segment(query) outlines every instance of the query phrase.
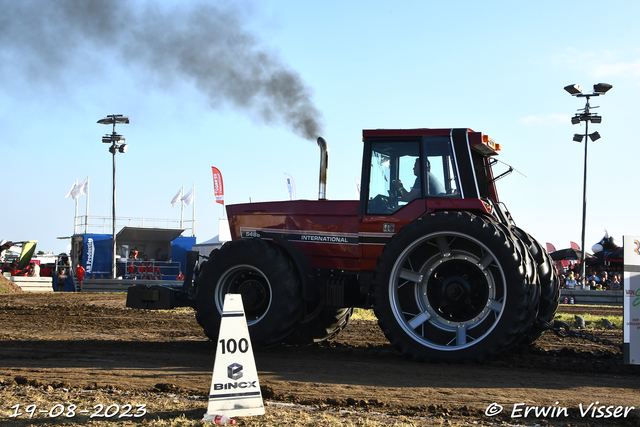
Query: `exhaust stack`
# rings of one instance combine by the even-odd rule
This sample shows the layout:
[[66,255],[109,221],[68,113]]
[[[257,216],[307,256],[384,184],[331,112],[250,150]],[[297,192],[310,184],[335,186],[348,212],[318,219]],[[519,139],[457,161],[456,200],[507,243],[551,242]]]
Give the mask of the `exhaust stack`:
[[320,148],[320,162],[319,185],[319,191],[318,200],[326,200],[327,172],[328,174],[328,150],[326,141],[322,137],[318,137],[317,143]]

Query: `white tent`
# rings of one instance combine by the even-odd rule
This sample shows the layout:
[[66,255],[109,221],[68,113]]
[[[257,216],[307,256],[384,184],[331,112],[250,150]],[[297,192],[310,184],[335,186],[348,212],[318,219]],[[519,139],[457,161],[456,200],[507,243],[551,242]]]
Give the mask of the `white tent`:
[[219,242],[219,237],[218,235],[202,243],[197,243],[192,246],[192,251],[198,251],[202,255],[208,256],[214,249],[218,249],[222,246],[224,242]]
[[197,243],[192,246],[192,250],[197,251],[202,255],[209,256],[212,250],[218,249],[226,242],[231,240],[231,237],[229,228],[228,219],[219,219],[219,234],[213,238],[201,243]]

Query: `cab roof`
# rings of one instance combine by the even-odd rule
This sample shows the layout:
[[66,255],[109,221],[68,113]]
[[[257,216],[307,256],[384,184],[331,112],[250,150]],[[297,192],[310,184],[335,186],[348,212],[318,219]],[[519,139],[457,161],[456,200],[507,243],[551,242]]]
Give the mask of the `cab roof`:
[[[385,129],[363,130],[363,138],[381,138],[404,137],[442,136],[450,136],[454,129],[450,128],[433,129],[429,128],[419,128],[415,129]],[[455,130],[464,130],[467,134],[467,139],[470,147],[485,156],[490,156],[497,155],[501,148],[500,144],[496,144],[494,140],[487,135],[480,132],[476,132],[469,128],[459,128]]]
[[[451,135],[452,128],[433,129],[429,128],[418,128],[416,129],[385,129],[363,130],[363,137],[375,137],[414,136],[434,136]],[[474,132],[470,129],[467,129],[468,132]]]

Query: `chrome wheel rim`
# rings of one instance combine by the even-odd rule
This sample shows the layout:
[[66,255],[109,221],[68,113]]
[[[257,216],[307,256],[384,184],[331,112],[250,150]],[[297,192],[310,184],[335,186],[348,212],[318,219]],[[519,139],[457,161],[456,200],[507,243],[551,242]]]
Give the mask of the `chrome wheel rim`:
[[394,317],[403,330],[420,345],[443,351],[454,351],[464,349],[478,343],[493,331],[503,314],[507,297],[505,276],[501,265],[493,252],[484,244],[478,240],[462,233],[452,232],[440,232],[426,235],[416,240],[406,247],[396,261],[390,274],[389,299]]

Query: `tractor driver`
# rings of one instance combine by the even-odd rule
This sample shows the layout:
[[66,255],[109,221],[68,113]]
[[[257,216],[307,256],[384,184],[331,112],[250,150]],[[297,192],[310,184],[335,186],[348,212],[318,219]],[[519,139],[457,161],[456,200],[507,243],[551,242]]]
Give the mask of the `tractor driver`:
[[[414,184],[410,191],[407,191],[404,187],[401,180],[398,180],[394,182],[398,191],[399,199],[408,202],[420,196],[421,183],[420,176],[420,159],[416,158],[413,169],[413,172],[416,177]],[[443,186],[431,172],[431,168],[429,160],[427,160],[428,186],[429,191],[428,194],[431,195],[445,194],[445,190]]]

